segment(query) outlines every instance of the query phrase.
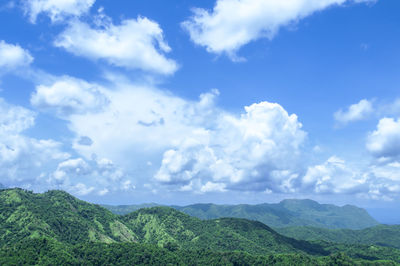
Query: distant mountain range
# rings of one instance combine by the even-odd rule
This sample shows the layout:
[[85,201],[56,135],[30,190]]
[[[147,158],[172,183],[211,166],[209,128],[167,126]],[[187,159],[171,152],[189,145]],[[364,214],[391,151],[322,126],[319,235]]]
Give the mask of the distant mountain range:
[[400,263],[400,250],[389,246],[399,246],[400,236],[397,243],[377,243],[373,245],[347,244],[338,244],[329,242],[297,240],[280,234],[268,226],[260,222],[237,218],[223,218],[208,220],[202,220],[169,207],[159,207],[143,208],[126,215],[117,215],[100,206],[79,200],[64,191],[50,191],[42,194],[38,194],[20,189],[6,189],[0,191],[0,265],[109,265],[113,264],[124,265],[247,265],[359,265],[394,265],[394,262]]
[[[246,205],[248,204],[232,205],[198,204],[183,206],[169,206],[175,209],[195,217],[202,219],[213,219],[225,217],[233,217],[259,221],[269,226],[278,228],[282,227],[303,226],[308,226],[333,229],[361,229],[378,225],[379,223],[369,215],[366,210],[350,205],[340,207],[328,204],[321,204],[312,200],[284,200],[276,204],[270,204]],[[116,214],[123,215],[142,208],[158,206],[152,202],[151,204],[114,206],[104,205],[103,206]]]

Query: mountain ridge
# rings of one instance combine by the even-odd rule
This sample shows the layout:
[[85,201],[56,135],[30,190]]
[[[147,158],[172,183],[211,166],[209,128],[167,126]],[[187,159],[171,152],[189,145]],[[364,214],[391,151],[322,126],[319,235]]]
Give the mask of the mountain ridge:
[[[378,225],[380,223],[370,216],[366,210],[352,205],[337,206],[332,204],[321,204],[315,201],[308,199],[287,199],[277,203],[270,204],[266,203],[253,205],[249,204],[227,205],[219,205],[211,203],[200,203],[184,206],[171,205],[171,207],[195,217],[202,219],[213,219],[225,217],[243,218],[262,222],[267,225],[276,228],[298,226],[309,226],[333,229],[362,229]],[[137,210],[146,205],[126,205],[118,206],[102,205],[115,213],[120,215],[127,214],[133,210]],[[152,203],[151,206],[164,206]]]

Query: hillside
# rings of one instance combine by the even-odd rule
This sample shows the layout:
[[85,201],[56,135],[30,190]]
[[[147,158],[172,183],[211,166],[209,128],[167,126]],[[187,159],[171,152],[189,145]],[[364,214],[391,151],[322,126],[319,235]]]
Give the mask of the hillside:
[[391,247],[400,248],[400,225],[381,225],[361,230],[335,229],[313,228],[315,227],[298,227],[276,228],[278,232],[284,235],[301,240],[313,241],[320,240],[331,242],[350,244],[378,245]]
[[259,221],[272,227],[307,226],[319,227],[332,229],[337,228],[360,229],[373,226],[380,224],[375,220],[363,209],[354,206],[348,205],[341,207],[328,204],[323,204],[310,200],[284,200],[277,204],[241,205],[226,205],[204,204],[198,204],[181,207],[173,207],[188,214],[203,219],[210,219],[222,217],[231,217],[242,218]]
[[[270,204],[246,205],[248,204],[234,205],[198,204],[183,206],[170,206],[189,215],[202,219],[213,219],[227,217],[241,218],[259,221],[269,226],[278,228],[282,227],[303,226],[308,226],[335,229],[343,228],[348,229],[361,229],[378,225],[379,223],[375,220],[363,209],[354,206],[348,205],[341,207],[328,204],[323,204],[310,200],[285,200],[277,204]],[[157,204],[144,204],[140,205],[129,205],[115,206],[105,205],[103,206],[116,214],[124,215],[142,208],[157,206]]]
[[379,261],[391,265],[388,259],[400,262],[400,250],[385,247],[350,245],[335,245],[324,242],[316,243],[294,239],[281,235],[263,223],[239,218],[222,218],[210,220],[202,220],[168,207],[157,207],[141,209],[124,216],[115,215],[103,207],[78,200],[64,191],[51,191],[41,194],[37,194],[20,189],[0,190],[0,265],[19,264],[46,264],[58,265],[67,263],[74,264],[98,265],[118,261],[122,264],[159,264],[194,265],[198,264],[233,265],[272,264],[291,265],[295,264],[334,265],[339,262],[363,265],[368,265],[368,261]]
[[19,189],[8,189],[0,191],[0,247],[9,244],[15,243],[23,239],[45,237],[68,243],[77,243],[90,240],[109,243],[113,242],[128,241],[136,241],[134,234],[120,222],[118,216],[99,206],[81,201],[62,191],[52,191],[41,194],[37,194]]

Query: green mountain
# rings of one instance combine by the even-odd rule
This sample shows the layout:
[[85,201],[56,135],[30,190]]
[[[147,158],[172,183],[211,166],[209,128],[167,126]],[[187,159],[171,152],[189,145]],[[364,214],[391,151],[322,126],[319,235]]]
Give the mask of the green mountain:
[[307,226],[319,227],[332,229],[337,228],[362,229],[380,224],[375,220],[363,209],[354,206],[348,205],[341,207],[328,204],[323,204],[310,200],[284,200],[277,204],[241,205],[226,205],[204,204],[198,204],[181,207],[174,206],[174,208],[193,216],[203,219],[212,219],[222,217],[231,217],[242,218],[259,221],[272,227]]
[[154,207],[161,206],[161,205],[154,203],[144,203],[146,204],[130,205],[108,205],[102,204],[101,206],[111,211],[112,213],[120,215],[125,215],[143,208],[149,208]]
[[91,204],[77,199],[65,192],[61,191],[52,191],[42,194],[35,194],[31,192],[20,189],[9,189],[0,191],[0,247],[9,244],[15,243],[23,239],[44,237],[54,239],[62,242],[77,243],[88,240],[108,243],[126,241],[136,241],[135,235],[124,225],[120,221],[118,216],[103,208],[97,205]]
[[355,244],[376,245],[392,247],[400,249],[400,225],[380,225],[368,228],[361,230],[337,229],[331,229],[308,227],[298,227],[276,228],[277,232],[286,236],[301,240],[314,241],[321,240],[331,242],[350,244]]
[[20,189],[0,190],[0,265],[108,265],[112,264],[127,265],[149,264],[166,265],[197,265],[201,264],[224,265],[252,265],[256,264],[269,265],[277,264],[282,265],[370,265],[376,263],[387,265],[395,265],[393,261],[400,262],[400,250],[387,247],[332,244],[326,242],[312,243],[283,236],[261,222],[235,218],[223,218],[211,220],[201,220],[168,207],[157,207],[141,209],[124,216],[117,215],[100,206],[79,200],[62,191],[51,191],[41,194],[37,194]]
[[[246,205],[248,204],[232,205],[200,204],[196,204],[185,206],[169,206],[175,209],[195,217],[202,219],[213,219],[227,217],[241,218],[258,221],[275,228],[298,226],[307,226],[334,229],[344,228],[349,229],[361,229],[379,225],[377,221],[369,215],[367,211],[361,208],[349,205],[341,207],[328,204],[319,204],[318,202],[310,200],[284,200],[277,204],[270,204]],[[122,205],[118,206],[104,205],[103,206],[116,214],[124,215],[142,208],[161,206],[153,203],[152,204],[132,205]]]

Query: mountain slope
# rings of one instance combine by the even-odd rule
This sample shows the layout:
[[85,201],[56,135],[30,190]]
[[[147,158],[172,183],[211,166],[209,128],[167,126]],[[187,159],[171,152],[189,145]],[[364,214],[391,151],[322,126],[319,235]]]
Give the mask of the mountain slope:
[[172,206],[175,208],[190,215],[204,219],[211,219],[223,217],[231,217],[242,218],[259,221],[272,227],[307,226],[319,227],[332,229],[337,228],[360,229],[373,226],[380,224],[375,220],[363,209],[353,206],[348,205],[341,207],[328,204],[320,204],[311,200],[284,200],[277,204],[241,205],[226,205],[204,204],[198,204],[181,207],[177,206]]
[[136,234],[143,243],[155,244],[160,246],[171,245],[178,247],[191,249],[195,248],[205,249],[209,248],[213,250],[224,251],[242,250],[254,254],[277,253],[281,252],[288,253],[292,252],[324,255],[328,254],[317,245],[314,245],[304,241],[298,241],[280,235],[266,225],[259,222],[242,219],[232,218],[224,218],[220,219],[203,221],[168,207],[155,207],[140,210],[125,216],[121,218],[127,226]]
[[[348,205],[341,207],[328,204],[323,204],[310,200],[285,200],[277,204],[270,204],[246,205],[248,204],[232,205],[200,204],[196,204],[185,206],[169,206],[175,209],[195,217],[202,219],[213,219],[225,217],[241,218],[259,221],[269,226],[278,228],[282,227],[301,226],[308,226],[335,229],[341,228],[352,229],[361,229],[378,225],[379,223],[374,219],[363,209],[354,206]],[[143,204],[141,205],[127,205],[115,206],[105,205],[103,206],[116,214],[124,215],[142,208],[161,206],[156,204]]]
[[223,218],[211,220],[201,220],[168,207],[157,207],[142,209],[125,216],[116,215],[102,207],[79,200],[62,191],[51,191],[41,194],[37,194],[20,189],[0,190],[0,265],[31,264],[59,265],[64,263],[90,265],[109,264],[117,260],[121,265],[132,264],[166,264],[189,265],[203,264],[226,265],[278,264],[283,265],[335,265],[339,263],[366,265],[371,261],[393,265],[389,260],[400,262],[400,250],[386,247],[334,244],[326,242],[312,243],[283,236],[261,222],[235,218]]
[[392,247],[400,249],[400,225],[381,225],[361,230],[337,229],[329,229],[309,227],[299,227],[277,228],[276,229],[279,233],[287,236],[301,240],[313,241],[320,240],[331,242],[350,244],[355,244],[376,245]]
[[0,191],[0,246],[17,242],[22,239],[31,238],[46,237],[70,243],[76,243],[90,240],[110,243],[120,241],[136,241],[135,235],[124,225],[119,220],[118,216],[99,206],[80,201],[67,193],[60,191],[52,191],[41,194],[37,194],[19,189],[9,189]]

